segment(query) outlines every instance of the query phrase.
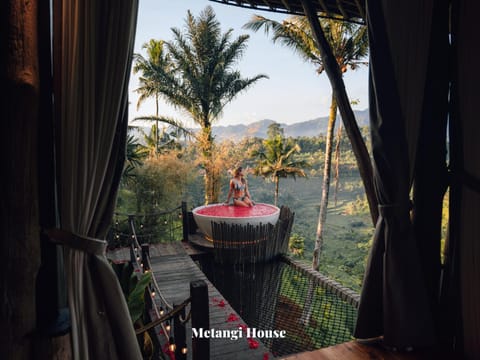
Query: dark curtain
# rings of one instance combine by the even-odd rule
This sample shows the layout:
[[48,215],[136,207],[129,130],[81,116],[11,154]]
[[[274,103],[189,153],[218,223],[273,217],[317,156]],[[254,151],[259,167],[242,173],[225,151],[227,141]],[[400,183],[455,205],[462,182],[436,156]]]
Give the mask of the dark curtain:
[[[384,1],[367,1],[367,19],[369,30],[370,52],[370,110],[375,187],[379,204],[380,217],[377,224],[364,282],[355,336],[363,339],[384,336],[384,343],[395,348],[422,347],[433,345],[437,337],[435,320],[440,278],[440,240],[441,202],[445,184],[445,135],[448,82],[446,63],[443,59],[448,58],[448,35],[445,28],[448,24],[448,2],[431,0],[394,2]],[[423,191],[434,176],[438,182],[431,193],[426,192],[423,197],[414,192],[414,202],[411,198],[413,184]],[[432,231],[425,230],[424,222],[436,226]],[[438,157],[431,160],[432,153]]]
[[451,144],[450,148],[452,180],[450,201],[451,223],[446,265],[446,276],[443,295],[445,314],[450,316],[445,327],[454,336],[456,345],[463,351],[466,359],[480,359],[480,353],[480,202],[480,118],[479,114],[480,94],[479,88],[480,74],[477,69],[478,60],[480,56],[478,18],[480,11],[480,3],[475,0],[452,1],[452,18],[453,70],[452,89],[453,109],[450,136]]

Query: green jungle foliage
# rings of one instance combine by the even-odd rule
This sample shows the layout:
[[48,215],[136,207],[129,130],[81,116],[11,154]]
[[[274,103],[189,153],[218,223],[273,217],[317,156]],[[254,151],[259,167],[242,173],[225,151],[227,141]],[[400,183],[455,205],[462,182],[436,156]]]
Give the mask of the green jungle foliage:
[[[320,268],[321,272],[346,286],[359,292],[361,284],[373,230],[363,189],[353,153],[347,139],[342,139],[340,145],[339,168],[339,186],[335,194],[335,181],[332,182],[332,193],[327,220],[326,237]],[[142,166],[137,167],[134,181],[125,182],[120,189],[116,211],[123,214],[134,213],[148,213],[176,208],[183,201],[187,201],[188,207],[193,208],[204,203],[203,169],[198,165],[198,149],[194,144],[184,143],[181,149],[150,157],[145,160]],[[292,255],[307,263],[311,262],[318,216],[322,178],[324,136],[294,138],[292,140],[300,146],[301,152],[296,155],[296,161],[307,161],[311,166],[306,170],[307,178],[285,178],[280,180],[278,204],[287,206],[295,212],[295,219],[292,231]],[[255,167],[257,159],[250,155],[262,147],[263,140],[258,138],[247,138],[238,143],[224,142],[215,146],[216,150],[214,157],[222,179],[220,199],[225,199],[228,191],[228,180],[231,175],[230,171],[239,165],[251,170]],[[255,176],[250,172],[247,177],[251,194],[255,202],[274,203],[275,184],[271,180]]]
[[[141,327],[148,321],[145,319],[146,311],[145,292],[151,281],[152,273],[143,273],[139,276],[134,272],[132,264],[128,263],[111,263],[111,265],[118,278],[127,303],[132,322],[135,328]],[[142,336],[138,337],[139,344],[144,358],[151,358],[151,354],[153,353],[153,343],[150,335],[148,332],[144,332]]]

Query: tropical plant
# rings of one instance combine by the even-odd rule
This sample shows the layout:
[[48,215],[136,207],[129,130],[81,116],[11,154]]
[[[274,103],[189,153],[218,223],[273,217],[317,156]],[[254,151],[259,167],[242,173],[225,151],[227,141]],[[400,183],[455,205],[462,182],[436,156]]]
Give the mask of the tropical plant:
[[302,258],[304,257],[305,245],[305,238],[302,236],[298,234],[295,233],[290,236],[288,245],[289,251],[292,255],[296,257]]
[[[261,16],[255,16],[252,20],[243,27],[257,31],[263,28],[267,35],[272,31],[272,41],[277,42],[291,48],[305,60],[314,64],[319,75],[325,70],[325,63],[316,44],[309,22],[305,17],[297,16],[292,16],[280,23]],[[327,40],[331,47],[334,56],[342,73],[346,72],[349,67],[353,70],[366,63],[364,59],[368,52],[367,27],[330,18],[328,19],[319,19]],[[317,271],[319,267],[319,260],[324,239],[324,231],[327,213],[330,183],[331,163],[334,131],[337,113],[337,102],[335,97],[332,93],[327,132],[321,200],[312,267]]]
[[310,166],[305,160],[297,160],[294,155],[301,152],[300,146],[291,139],[286,139],[280,134],[284,133],[274,130],[275,123],[269,126],[270,137],[263,141],[263,147],[252,151],[250,156],[257,159],[257,163],[253,170],[254,174],[266,178],[271,178],[274,182],[275,186],[274,193],[274,203],[276,206],[278,202],[279,186],[279,178],[293,177],[294,179],[298,176],[303,177],[307,176],[303,168]]
[[147,154],[144,150],[141,144],[139,144],[137,140],[133,134],[131,134],[133,127],[129,126],[127,135],[126,148],[126,155],[124,167],[122,175],[122,184],[128,185],[132,183],[136,177],[135,169],[141,166]]
[[181,151],[172,150],[146,159],[143,166],[137,170],[137,176],[136,189],[137,212],[141,213],[148,214],[177,207],[181,202],[187,198],[187,188],[193,177],[193,164],[184,158]]
[[[144,144],[140,145],[145,152],[149,154],[149,156],[157,156],[163,152],[175,149],[179,150],[182,146],[180,142],[181,136],[188,137],[192,134],[190,130],[186,129],[180,124],[176,123],[174,120],[170,121],[167,118],[151,116],[152,117],[138,117],[134,120],[139,120],[156,121],[157,123],[152,125],[148,134],[144,129],[139,127],[138,130],[143,136]],[[158,122],[169,124],[160,131],[157,127]]]
[[139,80],[140,86],[135,91],[140,94],[137,104],[137,110],[142,103],[150,97],[154,97],[156,109],[154,117],[140,117],[134,120],[140,120],[155,121],[156,128],[155,126],[154,142],[155,146],[154,149],[156,154],[159,141],[159,122],[163,122],[171,124],[175,126],[180,126],[177,122],[169,118],[163,118],[159,117],[159,103],[160,91],[155,76],[159,69],[169,70],[170,64],[168,60],[168,56],[164,50],[164,41],[152,39],[141,47],[146,50],[147,54],[146,58],[139,54],[134,54],[134,60],[133,73],[141,73]]
[[[152,279],[152,273],[144,273],[137,277],[137,274],[133,271],[133,267],[131,263],[111,263],[111,265],[118,278],[121,287],[125,297],[132,322],[135,327],[140,327],[144,325],[144,315],[146,314],[145,291],[150,286]],[[139,339],[139,344],[143,355],[147,359],[153,352],[153,344],[150,336],[148,332],[144,332],[141,340]]]
[[230,102],[242,91],[248,88],[266,75],[257,75],[251,78],[242,78],[240,72],[234,69],[235,64],[244,52],[249,35],[242,35],[231,41],[233,28],[222,34],[219,23],[212,8],[208,5],[196,18],[188,11],[184,30],[173,28],[173,41],[165,42],[165,63],[155,68],[155,72],[150,75],[148,85],[155,84],[157,92],[163,96],[168,103],[186,112],[196,124],[200,125],[201,129],[197,137],[201,158],[202,166],[205,172],[204,178],[205,184],[205,204],[218,201],[218,193],[214,186],[215,181],[212,166],[213,141],[212,128],[212,123],[219,119],[226,104]]

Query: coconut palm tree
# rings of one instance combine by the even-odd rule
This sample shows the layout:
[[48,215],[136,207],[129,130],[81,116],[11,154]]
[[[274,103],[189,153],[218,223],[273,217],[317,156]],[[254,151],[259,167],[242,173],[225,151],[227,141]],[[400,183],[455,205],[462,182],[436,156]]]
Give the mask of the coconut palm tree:
[[167,102],[179,109],[184,110],[201,129],[197,137],[200,151],[202,167],[205,171],[205,203],[217,202],[219,193],[214,185],[215,176],[212,167],[213,142],[212,125],[221,115],[225,105],[232,101],[238,94],[251,86],[266,75],[257,75],[251,78],[242,78],[240,73],[234,67],[246,48],[246,44],[249,36],[244,35],[232,40],[233,28],[222,34],[218,21],[212,8],[208,5],[197,18],[188,12],[184,29],[172,28],[173,40],[165,43],[165,58],[168,62],[156,70],[149,79],[155,83],[159,92]]
[[152,39],[147,43],[146,43],[141,47],[147,51],[147,57],[145,57],[140,54],[134,54],[134,60],[133,73],[141,73],[139,80],[140,85],[135,91],[140,94],[137,104],[137,110],[143,102],[149,98],[154,97],[156,108],[155,116],[147,119],[143,118],[136,118],[136,120],[144,120],[155,121],[155,152],[158,152],[159,136],[159,122],[165,122],[167,123],[174,122],[173,126],[179,126],[175,120],[163,118],[159,117],[159,101],[160,93],[158,84],[155,81],[155,75],[159,69],[164,69],[168,71],[170,64],[168,60],[168,54],[165,53],[164,48],[164,41]]
[[[291,48],[305,60],[314,64],[319,75],[324,71],[325,65],[317,46],[309,22],[305,17],[297,16],[292,16],[280,23],[257,15],[243,27],[256,31],[263,28],[266,34],[272,33],[272,41]],[[331,19],[319,19],[320,22],[339,67],[343,73],[350,69],[354,70],[360,66],[367,64],[365,60],[368,50],[367,30],[365,26]],[[330,183],[331,163],[333,144],[334,131],[337,113],[337,99],[332,94],[326,138],[326,147],[320,208],[312,266],[317,271],[319,267],[319,260],[323,243],[323,236],[326,220]]]
[[147,155],[147,154],[142,147],[138,142],[133,134],[131,134],[133,128],[129,126],[128,131],[126,145],[126,152],[125,163],[122,176],[122,184],[127,185],[131,184],[135,179],[135,169],[143,165],[143,161]]
[[[297,176],[304,177],[306,176],[304,168],[310,166],[305,160],[299,160],[295,159],[295,155],[300,153],[301,149],[299,145],[293,142],[291,139],[287,140],[280,134],[284,133],[272,131],[272,136],[264,140],[262,149],[252,151],[251,156],[258,159],[255,168],[253,169],[255,176],[261,176],[265,178],[271,178],[274,182],[274,204],[278,205],[279,183],[280,178],[293,177],[295,180]],[[270,124],[269,131],[271,126]]]

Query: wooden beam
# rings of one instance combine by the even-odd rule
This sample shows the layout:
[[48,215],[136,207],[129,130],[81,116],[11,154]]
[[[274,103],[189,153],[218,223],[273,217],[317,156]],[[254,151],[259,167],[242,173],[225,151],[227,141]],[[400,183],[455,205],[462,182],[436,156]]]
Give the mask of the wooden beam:
[[326,6],[325,2],[322,0],[318,0],[319,3],[323,10],[326,14],[329,14],[329,11],[327,7]]
[[43,356],[34,352],[34,341],[37,334],[36,283],[41,260],[40,244],[38,176],[37,170],[39,166],[37,134],[40,122],[39,106],[40,99],[39,44],[39,31],[38,27],[39,1],[2,1],[0,5],[0,85],[3,94],[0,99],[0,115],[4,137],[0,145],[1,152],[5,160],[2,165],[4,175],[0,179],[2,195],[0,210],[0,253],[2,257],[0,264],[0,345],[0,359],[28,359]]
[[349,16],[345,11],[343,7],[342,2],[340,0],[336,0],[337,5],[339,10],[344,18],[344,19],[348,19],[349,17]]
[[340,69],[335,57],[323,31],[316,12],[310,0],[301,0],[302,6],[309,22],[328,77],[330,81],[334,95],[337,101],[340,113],[356,159],[364,186],[369,206],[373,224],[376,224],[378,217],[378,202],[375,195],[373,181],[373,169],[369,154],[355,119],[345,87]]
[[284,5],[287,10],[291,12],[292,11],[288,2],[289,1],[283,0],[281,0],[283,5]]
[[272,6],[268,0],[263,0],[263,3],[267,6],[272,10],[276,9],[273,7]]
[[[202,280],[197,280],[190,283],[191,305],[191,320],[192,329],[210,329],[209,314],[209,307],[208,288],[206,282]],[[210,359],[210,339],[197,337],[193,336],[192,339],[192,359],[195,360]]]
[[366,16],[365,11],[361,4],[359,0],[355,0],[355,3],[359,12],[359,13],[364,21],[366,21]]

